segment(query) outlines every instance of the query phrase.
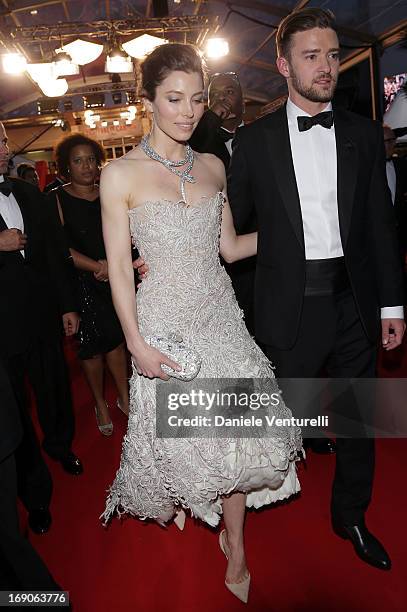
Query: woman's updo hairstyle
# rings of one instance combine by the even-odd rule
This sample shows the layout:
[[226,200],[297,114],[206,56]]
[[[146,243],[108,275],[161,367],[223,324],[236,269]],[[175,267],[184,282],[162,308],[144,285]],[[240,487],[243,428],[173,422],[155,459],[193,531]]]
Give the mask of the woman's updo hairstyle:
[[155,48],[146,58],[141,65],[141,72],[142,82],[141,95],[150,101],[154,101],[156,94],[156,89],[171,72],[176,71],[180,71],[188,73],[198,73],[202,78],[203,83],[205,84],[206,68],[200,51],[194,46],[190,44],[174,43],[168,43]]

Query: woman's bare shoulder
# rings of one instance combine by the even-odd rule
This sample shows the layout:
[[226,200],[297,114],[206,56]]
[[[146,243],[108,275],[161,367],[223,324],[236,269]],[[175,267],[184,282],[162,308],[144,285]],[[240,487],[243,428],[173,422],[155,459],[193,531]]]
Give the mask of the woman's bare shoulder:
[[121,162],[126,161],[140,161],[145,160],[147,159],[145,154],[139,145],[135,147],[130,151],[115,161]]
[[197,159],[211,173],[212,173],[221,180],[223,181],[225,176],[225,168],[223,162],[217,157],[213,154],[209,153],[195,153]]
[[149,161],[148,159],[139,147],[135,147],[134,149],[121,157],[117,159],[109,161],[104,167],[102,171],[103,175],[113,179],[117,177],[121,179],[127,176],[131,173],[132,177],[142,171],[145,166]]
[[195,153],[196,158],[209,167],[215,171],[218,172],[224,169],[224,165],[222,161],[215,155],[211,153]]

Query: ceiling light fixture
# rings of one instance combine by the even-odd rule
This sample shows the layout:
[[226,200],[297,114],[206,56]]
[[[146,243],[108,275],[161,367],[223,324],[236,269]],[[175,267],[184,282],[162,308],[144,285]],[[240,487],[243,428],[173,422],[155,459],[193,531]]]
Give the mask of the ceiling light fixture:
[[229,52],[229,44],[225,39],[221,38],[212,38],[207,41],[205,54],[208,58],[213,59],[217,59],[226,56]]
[[129,106],[127,110],[128,119],[131,121],[132,121],[136,118],[137,108],[134,106]]
[[68,82],[64,79],[53,79],[55,80],[39,81],[38,80],[38,84],[45,96],[50,97],[61,97],[67,92],[68,88]]
[[41,82],[45,82],[52,81],[56,80],[58,75],[56,74],[55,65],[53,62],[40,62],[38,63],[27,64],[26,69],[32,79],[37,83]]
[[133,66],[131,58],[124,50],[117,39],[116,31],[113,27],[110,32],[106,50],[107,56],[105,66],[105,71],[109,73],[131,73],[133,70]]
[[144,34],[126,42],[122,44],[123,49],[131,56],[138,59],[142,59],[149,53],[159,46],[168,43],[168,40],[149,35],[150,34]]
[[95,120],[97,116],[100,120],[100,115],[94,115],[94,111],[92,110],[85,110],[84,115],[85,119],[84,119],[86,126],[87,124],[90,128],[94,123],[95,125]]
[[70,54],[64,50],[55,54],[55,71],[58,76],[69,76],[79,74],[79,68],[78,64],[74,63]]
[[103,50],[103,45],[86,41],[81,39],[77,39],[72,42],[65,45],[59,49],[56,49],[56,53],[64,51],[68,53],[71,57],[73,62],[78,65],[85,65],[94,61],[100,56]]
[[117,46],[112,48],[109,52],[106,59],[105,67],[105,71],[111,73],[131,73],[133,70],[133,66],[131,58],[126,52],[121,49]]
[[6,74],[13,75],[20,75],[26,70],[27,62],[25,58],[22,54],[18,53],[9,53],[2,56],[2,61],[3,69]]

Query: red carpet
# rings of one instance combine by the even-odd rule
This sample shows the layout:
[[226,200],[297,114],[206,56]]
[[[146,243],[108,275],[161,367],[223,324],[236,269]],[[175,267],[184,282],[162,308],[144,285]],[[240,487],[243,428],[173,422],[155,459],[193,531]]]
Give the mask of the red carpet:
[[[112,393],[108,394],[115,431],[112,438],[103,438],[96,427],[90,394],[69,348],[76,417],[76,438],[73,449],[84,462],[85,473],[79,477],[67,476],[59,465],[48,461],[55,481],[52,507],[53,524],[49,534],[29,537],[48,565],[56,580],[68,590],[76,612],[199,612],[209,610],[223,612],[236,610],[286,612],[405,612],[407,605],[406,559],[407,539],[404,514],[407,506],[406,478],[404,469],[407,446],[406,440],[382,440],[377,442],[377,466],[374,496],[367,518],[369,526],[385,543],[393,562],[392,572],[382,572],[359,561],[350,545],[332,534],[329,521],[329,504],[334,458],[309,454],[306,467],[301,466],[299,472],[302,488],[300,497],[284,505],[248,513],[246,527],[247,560],[253,577],[249,604],[245,607],[226,590],[223,584],[225,560],[218,548],[216,533],[190,518],[183,533],[173,525],[167,530],[132,519],[114,521],[108,529],[103,528],[98,519],[104,507],[105,490],[112,481],[119,462],[121,439],[125,429],[125,418],[114,405]],[[407,352],[386,356],[386,363],[381,365],[382,375],[399,376],[407,372]]]

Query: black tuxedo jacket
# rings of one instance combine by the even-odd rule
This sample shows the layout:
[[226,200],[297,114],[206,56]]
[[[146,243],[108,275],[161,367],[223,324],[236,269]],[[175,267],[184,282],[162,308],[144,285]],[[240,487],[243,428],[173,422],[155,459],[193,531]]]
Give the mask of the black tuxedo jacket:
[[219,133],[222,123],[222,119],[212,111],[209,108],[203,115],[189,141],[189,143],[193,150],[203,153],[210,153],[221,159],[227,172],[230,162],[230,155],[225,143]]
[[[17,179],[11,179],[14,196],[20,208],[24,222],[24,232],[28,235],[24,258],[19,251],[12,252],[0,251],[0,323],[1,327],[0,356],[6,358],[12,355],[21,354],[39,337],[53,338],[61,330],[61,314],[77,310],[73,287],[74,274],[60,224],[53,211],[47,204],[40,191],[35,187],[24,181]],[[8,228],[0,213],[0,232]]]
[[0,463],[16,449],[22,437],[22,428],[20,420],[19,413],[9,380],[4,367],[0,359],[0,421],[1,425],[0,446]]
[[403,259],[407,249],[407,160],[404,158],[394,158],[393,160],[396,176],[396,188],[394,205],[394,209],[397,221],[400,248],[403,255]]
[[[258,247],[255,288],[255,310],[256,336],[262,343],[282,349],[289,349],[295,344],[303,305],[305,281],[305,251],[301,210],[290,146],[286,109],[285,105],[273,113],[239,130],[235,139],[228,180],[228,191],[237,232],[246,225],[251,216],[256,213],[258,228]],[[403,280],[398,251],[395,220],[386,179],[383,136],[380,124],[341,109],[335,109],[334,116],[337,153],[337,191],[340,231],[345,260],[352,289],[366,334],[372,342],[376,341],[379,330],[380,307],[404,304]],[[324,333],[316,328],[315,333]]]

